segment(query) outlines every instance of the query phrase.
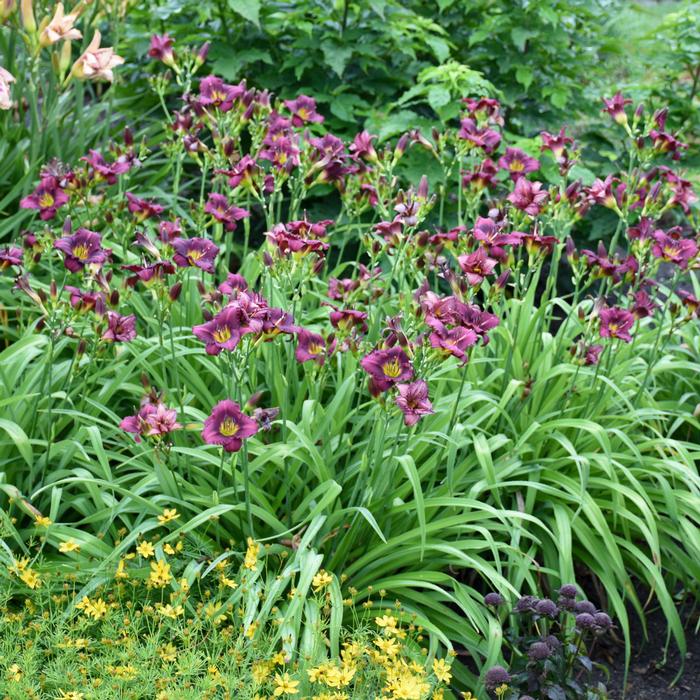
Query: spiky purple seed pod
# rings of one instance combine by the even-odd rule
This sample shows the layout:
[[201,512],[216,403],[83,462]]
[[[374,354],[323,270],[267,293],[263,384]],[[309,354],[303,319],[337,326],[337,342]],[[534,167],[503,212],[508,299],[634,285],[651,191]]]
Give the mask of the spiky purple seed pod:
[[596,626],[595,619],[593,615],[588,613],[582,613],[577,615],[575,619],[577,627],[582,630],[591,629]]
[[559,611],[555,603],[549,599],[541,599],[535,607],[536,612],[541,615],[547,616],[551,618],[556,617]]
[[595,624],[599,627],[604,630],[608,630],[613,625],[612,620],[609,615],[603,612],[599,612],[594,615]]
[[575,598],[578,594],[578,589],[576,585],[572,584],[563,584],[558,591],[559,595],[566,598]]
[[542,661],[548,658],[551,654],[551,650],[549,646],[544,642],[534,642],[529,648],[528,653],[528,657],[533,661]]
[[510,683],[511,677],[507,670],[501,666],[494,666],[485,673],[484,682],[488,690],[492,690],[504,684]]
[[587,613],[593,615],[597,612],[596,608],[593,604],[588,601],[580,601],[575,604],[575,609],[574,607],[576,613]]
[[515,612],[521,613],[524,612],[529,612],[533,611],[536,605],[539,601],[536,597],[527,595],[520,598],[516,604],[515,608]]

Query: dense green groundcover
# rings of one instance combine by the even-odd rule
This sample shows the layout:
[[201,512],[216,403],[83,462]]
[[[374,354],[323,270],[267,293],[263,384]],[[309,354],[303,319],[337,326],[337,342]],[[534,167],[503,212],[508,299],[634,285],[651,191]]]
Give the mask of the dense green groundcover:
[[[331,48],[297,46],[312,8],[241,1],[219,6],[175,4],[157,36],[142,11],[97,3],[66,8],[67,17],[26,2],[8,15],[1,34],[9,72],[0,76],[4,145],[25,177],[9,175],[0,251],[0,614],[0,688],[9,697],[196,697],[441,698],[600,698],[606,690],[590,681],[587,649],[614,624],[630,652],[629,614],[643,618],[650,599],[661,605],[672,642],[685,649],[677,601],[696,598],[700,573],[699,378],[697,201],[686,163],[694,150],[689,113],[641,105],[620,92],[593,108],[580,98],[582,125],[560,129],[550,121],[569,103],[546,92],[550,85],[574,100],[571,81],[606,49],[586,4],[532,3],[509,15],[474,4],[464,22],[485,12],[501,45],[511,43],[522,62],[496,64],[474,47],[472,72],[460,51],[484,42],[460,24],[460,4],[443,2],[432,20],[427,3],[340,4],[312,31],[338,31]],[[363,64],[361,41],[346,50],[353,28],[388,34],[412,20],[433,54],[427,89],[391,82],[387,63]],[[298,84],[276,97],[273,71],[233,83],[221,34],[247,41],[252,62],[279,64],[284,80],[296,69]],[[571,61],[559,83],[536,34],[519,32],[518,13],[536,12],[546,27],[560,16]],[[342,101],[313,83],[322,60],[334,62],[336,90],[375,69],[356,112],[338,114]],[[202,13],[214,46],[187,45],[189,13]],[[687,42],[688,107],[694,101],[692,42]],[[71,50],[75,26],[84,34],[83,53]],[[350,128],[366,116],[381,134]],[[401,123],[375,116],[382,103]]]

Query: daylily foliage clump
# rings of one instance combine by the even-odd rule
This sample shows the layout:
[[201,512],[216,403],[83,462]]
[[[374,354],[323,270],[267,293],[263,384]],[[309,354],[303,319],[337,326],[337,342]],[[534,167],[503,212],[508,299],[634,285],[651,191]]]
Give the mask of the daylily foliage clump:
[[[530,153],[506,142],[501,104],[489,97],[465,97],[458,122],[428,135],[413,129],[389,144],[364,131],[348,142],[326,131],[312,96],[280,101],[267,92],[210,75],[194,81],[207,51],[181,59],[168,36],[153,37],[149,54],[167,66],[183,97],[165,119],[157,145],[136,142],[129,128],[121,141],[72,163],[46,163],[35,191],[20,203],[37,214],[19,239],[0,251],[10,344],[3,354],[7,375],[27,390],[26,404],[12,407],[12,445],[2,455],[17,518],[46,511],[61,526],[86,532],[92,564],[123,550],[121,527],[137,535],[146,524],[144,503],[176,504],[198,549],[213,557],[233,543],[263,538],[295,551],[302,536],[331,573],[371,600],[372,585],[402,599],[436,645],[465,647],[471,658],[451,671],[464,689],[498,656],[497,619],[482,608],[479,591],[486,584],[513,601],[523,589],[538,590],[538,569],[561,581],[574,577],[574,554],[588,565],[626,627],[625,598],[641,612],[630,575],[652,584],[682,645],[667,584],[696,581],[697,542],[681,533],[697,526],[700,486],[689,435],[697,427],[689,407],[696,378],[672,375],[673,366],[692,375],[695,330],[700,303],[690,275],[699,265],[693,189],[677,164],[685,145],[665,128],[666,114],[633,107],[619,94],[603,103],[625,157],[616,171],[582,181],[580,149],[568,131],[542,133]],[[601,213],[612,222],[611,245],[579,250],[574,237]],[[72,74],[107,77],[115,60],[93,48]],[[431,177],[411,175],[410,157],[429,159]],[[298,645],[302,612],[289,618],[289,649]],[[431,687],[401,694],[399,679],[387,697],[424,698]],[[151,187],[148,173],[163,168],[169,176]],[[19,344],[33,353],[25,364],[12,354]],[[672,487],[684,492],[674,506],[665,496]],[[678,527],[660,523],[670,509]],[[676,401],[676,381],[686,388]],[[669,566],[678,578],[663,579]]]

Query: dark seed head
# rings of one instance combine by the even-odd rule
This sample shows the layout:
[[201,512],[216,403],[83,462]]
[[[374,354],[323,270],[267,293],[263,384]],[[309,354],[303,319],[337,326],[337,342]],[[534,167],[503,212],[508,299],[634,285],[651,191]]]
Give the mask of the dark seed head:
[[488,606],[496,607],[503,604],[505,602],[503,598],[498,592],[492,592],[487,594],[484,598],[484,603]]
[[584,613],[578,614],[575,619],[577,627],[582,630],[595,628],[596,624],[595,619],[593,615],[588,613]]
[[575,598],[578,593],[577,587],[573,584],[566,584],[560,587],[558,592],[562,597],[567,598]]
[[576,613],[587,613],[592,615],[596,613],[596,608],[593,604],[588,601],[581,601],[576,603],[574,609]]
[[494,666],[486,672],[484,680],[487,689],[492,690],[503,684],[508,684],[511,680],[510,674],[506,670],[506,669],[500,666]]
[[549,599],[541,599],[535,607],[536,612],[541,615],[547,616],[552,618],[556,617],[559,611],[555,603]]
[[528,654],[529,658],[534,661],[541,661],[546,659],[550,656],[551,650],[549,646],[544,642],[535,642],[529,647]]

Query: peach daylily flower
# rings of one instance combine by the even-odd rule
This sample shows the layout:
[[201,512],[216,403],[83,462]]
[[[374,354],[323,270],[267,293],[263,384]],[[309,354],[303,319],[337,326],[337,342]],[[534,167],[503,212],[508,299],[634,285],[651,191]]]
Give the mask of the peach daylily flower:
[[7,110],[12,107],[12,102],[10,94],[10,84],[15,81],[14,76],[7,70],[0,66],[0,109]]
[[84,79],[96,81],[103,80],[113,82],[113,68],[124,63],[124,59],[116,54],[111,47],[100,48],[101,34],[97,29],[93,38],[86,50],[76,61],[72,67],[71,74],[78,79]]
[[43,27],[40,37],[40,43],[43,47],[47,47],[56,43],[62,40],[77,40],[82,38],[81,32],[73,26],[78,17],[76,14],[64,14],[64,8],[63,3],[59,2],[56,6],[53,18]]

